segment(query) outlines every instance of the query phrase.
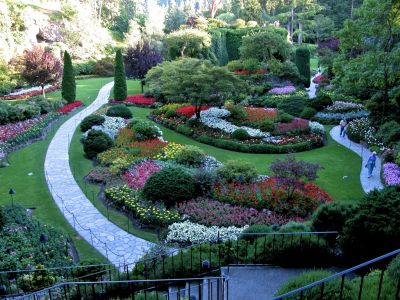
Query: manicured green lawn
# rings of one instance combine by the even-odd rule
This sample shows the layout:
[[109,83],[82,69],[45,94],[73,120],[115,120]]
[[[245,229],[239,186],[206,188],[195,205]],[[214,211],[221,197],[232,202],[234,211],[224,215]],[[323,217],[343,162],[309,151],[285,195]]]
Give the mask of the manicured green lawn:
[[[105,260],[102,256],[79,236],[72,228],[62,215],[53,200],[48,190],[44,174],[44,162],[47,149],[52,137],[57,129],[65,119],[71,117],[71,114],[59,121],[45,140],[37,142],[30,146],[12,153],[9,157],[11,164],[9,167],[0,169],[0,205],[10,204],[10,199],[8,192],[11,187],[16,189],[15,202],[22,204],[24,207],[35,208],[34,212],[34,216],[45,223],[65,230],[66,233],[72,237],[77,248],[81,258],[97,258]],[[97,78],[77,81],[77,97],[87,105],[96,98],[99,90],[103,85],[112,80],[111,78]],[[48,98],[60,98],[60,91],[48,94]],[[32,175],[27,174],[32,173]]]
[[316,72],[318,68],[318,57],[314,56],[310,58],[310,65],[311,73],[313,73],[311,74],[316,73]]

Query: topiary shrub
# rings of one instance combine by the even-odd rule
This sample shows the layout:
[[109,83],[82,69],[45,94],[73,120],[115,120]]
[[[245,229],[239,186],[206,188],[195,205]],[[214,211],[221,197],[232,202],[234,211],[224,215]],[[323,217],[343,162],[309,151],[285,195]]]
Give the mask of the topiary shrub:
[[101,131],[95,130],[90,130],[86,138],[83,143],[84,149],[84,151],[87,157],[91,159],[96,157],[98,153],[104,152],[105,151],[111,148],[114,144],[112,139],[105,133]]
[[63,99],[64,99],[69,103],[75,101],[76,97],[76,88],[74,72],[70,55],[66,50],[64,53],[64,64],[62,82],[62,89],[61,94]]
[[80,128],[82,132],[85,132],[90,129],[94,126],[97,125],[101,125],[104,123],[105,119],[103,116],[95,115],[89,115],[83,119],[80,125]]
[[316,231],[335,231],[342,232],[345,221],[351,217],[355,211],[354,205],[338,202],[333,202],[320,206],[313,216],[312,225],[312,229]]
[[304,83],[305,87],[309,87],[310,85],[310,80],[311,76],[310,71],[310,53],[309,49],[304,47],[301,47],[296,49],[295,56],[295,63],[297,67],[300,74],[303,78]]
[[328,94],[321,91],[319,91],[314,99],[311,100],[310,105],[311,107],[318,111],[321,111],[326,107],[332,104],[333,104],[333,102],[331,98]]
[[119,48],[116,52],[115,62],[114,81],[114,99],[120,101],[124,101],[127,97],[127,90],[126,77],[124,63],[121,50]]
[[254,165],[247,162],[243,161],[230,160],[225,163],[225,165],[217,169],[217,173],[221,178],[223,180],[230,182],[240,181],[241,182],[250,182],[254,180],[258,175],[258,173]]
[[246,140],[250,139],[251,137],[245,129],[236,129],[232,134],[232,138],[243,141]]
[[174,167],[167,167],[150,177],[143,188],[142,193],[144,198],[151,201],[162,201],[166,206],[171,207],[180,202],[193,198],[195,194],[195,184],[191,175],[182,168]]
[[121,117],[125,119],[129,119],[132,118],[132,113],[129,109],[125,104],[119,104],[111,107],[107,110],[106,115],[112,117]]
[[176,161],[177,163],[192,167],[197,167],[201,166],[204,156],[205,158],[205,153],[199,148],[195,146],[192,146],[188,145],[190,146],[185,146],[182,150],[177,153],[176,157]]
[[299,116],[305,107],[306,105],[307,100],[305,97],[297,96],[293,96],[285,99],[280,103],[278,105],[278,109],[295,116]]
[[304,119],[311,119],[317,112],[314,108],[310,107],[305,107],[302,112],[301,111],[300,117]]
[[141,140],[156,138],[160,136],[161,136],[161,134],[157,126],[150,122],[146,121],[138,121],[134,120],[136,121],[130,123],[128,126],[130,128],[135,132],[135,139],[140,141]]

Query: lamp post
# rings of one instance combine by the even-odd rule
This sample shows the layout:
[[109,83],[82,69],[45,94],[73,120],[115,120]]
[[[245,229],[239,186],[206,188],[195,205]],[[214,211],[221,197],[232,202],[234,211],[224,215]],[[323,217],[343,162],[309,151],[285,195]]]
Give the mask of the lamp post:
[[14,207],[14,196],[16,193],[16,191],[12,188],[10,188],[9,193],[10,196],[12,201],[12,207]]

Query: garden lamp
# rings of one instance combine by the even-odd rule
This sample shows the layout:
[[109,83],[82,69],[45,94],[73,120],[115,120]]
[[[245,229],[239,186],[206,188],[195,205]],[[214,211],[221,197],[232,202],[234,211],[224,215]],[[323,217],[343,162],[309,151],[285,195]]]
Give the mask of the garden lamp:
[[10,196],[12,201],[12,207],[14,207],[14,196],[16,193],[16,191],[12,188],[10,188],[9,193]]

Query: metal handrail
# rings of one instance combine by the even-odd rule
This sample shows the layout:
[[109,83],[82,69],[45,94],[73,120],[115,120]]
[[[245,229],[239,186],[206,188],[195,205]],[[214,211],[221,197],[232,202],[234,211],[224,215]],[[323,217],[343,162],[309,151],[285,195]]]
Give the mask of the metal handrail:
[[294,295],[301,292],[312,288],[321,284],[323,284],[333,279],[341,277],[362,268],[377,262],[395,255],[400,254],[400,249],[397,249],[397,250],[390,252],[386,254],[373,259],[345,270],[334,274],[317,281],[313,283],[307,285],[274,298],[272,299],[275,300],[283,299],[286,297]]

